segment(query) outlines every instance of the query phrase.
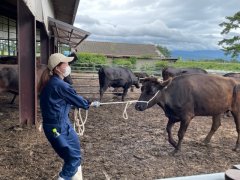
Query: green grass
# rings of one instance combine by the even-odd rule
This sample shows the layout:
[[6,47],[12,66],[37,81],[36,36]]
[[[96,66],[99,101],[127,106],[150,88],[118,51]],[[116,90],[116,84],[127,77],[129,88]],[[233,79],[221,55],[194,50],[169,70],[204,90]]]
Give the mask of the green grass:
[[217,70],[234,71],[240,71],[240,63],[234,62],[225,62],[207,61],[178,61],[175,63],[162,62],[158,62],[156,63],[156,67],[157,69],[161,69],[166,66],[170,66],[180,68],[200,68],[208,70]]

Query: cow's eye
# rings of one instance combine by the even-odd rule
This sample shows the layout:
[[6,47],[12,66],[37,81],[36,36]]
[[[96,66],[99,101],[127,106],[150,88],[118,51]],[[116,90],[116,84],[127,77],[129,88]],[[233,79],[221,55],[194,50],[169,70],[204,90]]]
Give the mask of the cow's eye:
[[148,92],[149,95],[154,95],[155,94],[157,90],[156,87],[151,87]]

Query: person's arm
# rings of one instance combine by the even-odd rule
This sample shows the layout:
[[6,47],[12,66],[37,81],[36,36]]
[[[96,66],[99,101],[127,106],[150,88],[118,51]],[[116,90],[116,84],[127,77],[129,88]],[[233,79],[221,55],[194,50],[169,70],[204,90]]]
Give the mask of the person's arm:
[[58,92],[60,96],[64,99],[70,104],[76,106],[78,108],[88,109],[90,105],[89,101],[85,99],[81,96],[77,94],[75,90],[69,85],[65,86],[62,86],[58,88]]

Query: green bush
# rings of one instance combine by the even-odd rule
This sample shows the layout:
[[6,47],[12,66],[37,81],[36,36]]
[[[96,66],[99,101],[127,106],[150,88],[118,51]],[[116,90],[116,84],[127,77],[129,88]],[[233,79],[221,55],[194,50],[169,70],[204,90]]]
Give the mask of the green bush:
[[103,55],[98,54],[84,53],[79,53],[77,54],[78,60],[79,64],[80,63],[99,64],[106,64],[107,60],[107,58]]
[[[102,64],[106,64],[107,63],[107,59],[104,55],[88,53],[79,53],[77,54],[78,60],[77,63],[72,66],[78,67],[81,68],[83,68],[85,70],[95,70],[99,68]],[[76,64],[78,63],[79,63],[81,64]]]
[[168,62],[164,61],[159,61],[155,63],[156,69],[161,69],[159,70],[163,69],[163,68],[168,66]]
[[128,67],[128,68],[132,68],[133,66],[132,62],[127,59],[114,59],[113,62],[114,65]]
[[124,58],[118,59],[114,59],[113,62],[114,65],[126,67],[130,68],[134,68],[134,66],[136,63],[136,58],[132,57],[131,58],[125,59]]
[[134,64],[135,66],[137,59],[136,57],[130,57],[129,60],[131,63],[132,64]]

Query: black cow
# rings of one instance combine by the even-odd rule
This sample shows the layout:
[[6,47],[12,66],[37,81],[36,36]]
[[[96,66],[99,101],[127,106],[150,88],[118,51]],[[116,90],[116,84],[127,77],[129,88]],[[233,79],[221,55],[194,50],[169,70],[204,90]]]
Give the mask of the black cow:
[[[169,120],[167,125],[168,139],[170,144],[175,147],[174,153],[181,149],[181,144],[185,133],[191,120],[196,116],[212,116],[212,125],[211,130],[206,137],[204,141],[205,143],[209,143],[212,136],[221,124],[220,115],[228,110],[232,112],[236,125],[238,136],[235,148],[234,150],[239,150],[240,146],[240,85],[233,79],[219,76],[200,74],[195,74],[191,75],[186,75],[170,78],[166,81],[160,82],[155,78],[149,78],[144,81],[141,91],[142,91],[138,101],[150,101],[147,103],[141,102],[137,102],[135,106],[136,110],[143,111],[151,107],[157,103],[164,111]],[[176,122],[180,122],[180,127],[178,133],[178,144],[174,140],[171,131],[173,126]]]
[[171,77],[174,77],[186,74],[207,74],[207,71],[203,70],[205,69],[197,68],[179,68],[167,67],[162,70],[162,74],[163,80],[166,80]]
[[239,81],[240,81],[240,73],[229,73],[222,75],[225,77],[230,77],[235,79]]
[[123,102],[126,95],[128,90],[131,85],[135,85],[136,88],[140,88],[138,78],[134,75],[132,71],[126,68],[120,67],[101,67],[98,72],[99,77],[100,91],[100,102],[102,99],[103,94],[107,89],[109,87],[114,87],[112,88],[122,87],[123,89],[122,100]]
[[144,72],[134,72],[134,74],[138,79],[139,77],[139,81],[141,84],[143,80],[142,79],[150,76],[146,73]]

